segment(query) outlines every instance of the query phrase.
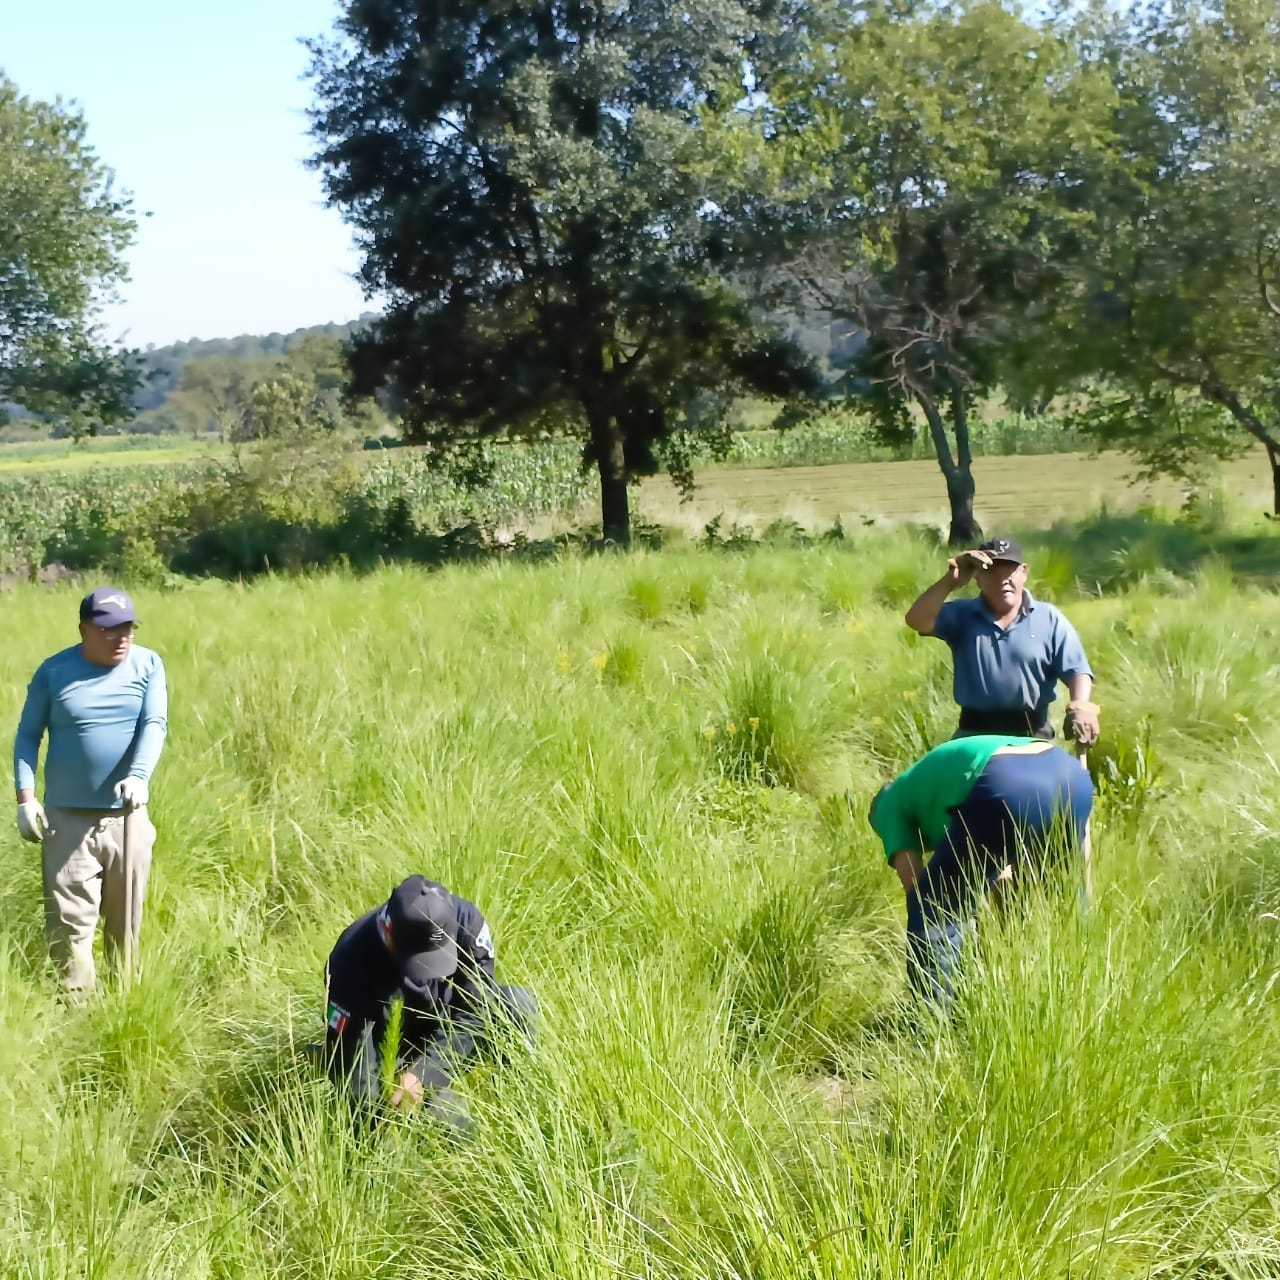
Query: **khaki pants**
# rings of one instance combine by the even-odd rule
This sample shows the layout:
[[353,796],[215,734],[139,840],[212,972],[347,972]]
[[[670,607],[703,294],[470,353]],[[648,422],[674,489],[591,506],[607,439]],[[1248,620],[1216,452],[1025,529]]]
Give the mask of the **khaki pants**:
[[129,843],[127,865],[125,854],[125,816],[121,810],[104,811],[46,806],[50,828],[43,839],[42,852],[46,930],[50,953],[68,992],[89,992],[96,985],[92,943],[100,913],[104,923],[104,949],[109,960],[119,964],[128,930],[135,958],[156,831],[144,807],[133,810],[129,818]]

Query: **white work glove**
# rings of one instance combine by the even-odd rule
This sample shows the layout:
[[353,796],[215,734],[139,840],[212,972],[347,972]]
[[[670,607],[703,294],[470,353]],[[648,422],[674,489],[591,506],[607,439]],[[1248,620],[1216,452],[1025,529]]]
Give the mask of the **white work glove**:
[[135,809],[147,806],[149,795],[148,784],[141,779],[130,776],[123,779],[115,785],[114,790],[115,797],[120,801],[126,809]]
[[17,825],[23,839],[35,843],[41,843],[49,827],[47,816],[43,807],[37,799],[33,798],[17,804]]

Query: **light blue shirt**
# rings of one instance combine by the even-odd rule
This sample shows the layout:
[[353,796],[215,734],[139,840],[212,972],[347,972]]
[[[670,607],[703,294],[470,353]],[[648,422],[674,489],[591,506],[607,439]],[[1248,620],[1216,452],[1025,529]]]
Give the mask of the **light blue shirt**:
[[49,741],[45,771],[45,804],[71,808],[114,809],[123,807],[112,790],[126,775],[148,781],[158,761],[167,733],[167,694],[165,670],[158,653],[134,643],[127,657],[117,667],[97,665],[85,658],[79,645],[63,650],[43,661],[30,682],[15,741],[14,762],[16,790],[33,789],[41,741],[47,731]]
[[1056,684],[1082,674],[1093,675],[1076,630],[1055,606],[1036,600],[1024,589],[1022,609],[1007,630],[1000,627],[981,596],[945,602],[931,633],[948,644],[954,657],[953,694],[959,707],[981,711],[1018,710],[1034,711],[1036,720],[1043,719],[1056,696]]

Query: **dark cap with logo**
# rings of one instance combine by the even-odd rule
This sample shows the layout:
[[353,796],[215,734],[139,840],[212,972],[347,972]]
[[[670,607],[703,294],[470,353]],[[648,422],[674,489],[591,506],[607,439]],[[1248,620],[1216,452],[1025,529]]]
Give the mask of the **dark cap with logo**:
[[384,917],[392,952],[402,962],[407,979],[418,984],[450,976],[458,966],[458,919],[451,894],[441,885],[420,875],[413,875],[404,880],[392,893],[386,905]]
[[119,588],[108,586],[100,586],[88,593],[80,602],[80,622],[89,622],[105,629],[137,622],[133,603],[129,595]]
[[1020,543],[1015,539],[998,535],[982,543],[977,549],[988,553],[994,561],[1005,561],[1017,564],[1023,563],[1023,553]]

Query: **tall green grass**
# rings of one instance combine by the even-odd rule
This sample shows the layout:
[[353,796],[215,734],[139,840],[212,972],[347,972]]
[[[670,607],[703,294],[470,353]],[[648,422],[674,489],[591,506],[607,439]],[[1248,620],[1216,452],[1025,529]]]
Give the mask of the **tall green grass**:
[[[1004,922],[986,919],[953,1023],[939,1027],[904,1016],[901,898],[865,823],[865,802],[883,777],[950,732],[949,666],[943,646],[908,636],[900,616],[910,589],[938,576],[938,549],[906,536],[797,549],[695,550],[495,565],[138,589],[144,640],[165,654],[172,692],[171,735],[152,793],[160,838],[145,928],[143,978],[82,1008],[61,1005],[43,968],[37,855],[12,832],[0,836],[0,1275],[30,1277],[626,1277],[785,1280],[801,1277],[1275,1277],[1280,1269],[1280,930],[1263,912],[1280,908],[1280,723],[1270,709],[1280,602],[1212,567],[1169,594],[1144,586],[1085,600],[1058,592],[1096,660],[1106,736],[1094,759],[1101,794],[1094,824],[1097,902],[1083,913],[1069,884],[1031,891]],[[418,869],[480,902],[495,927],[500,979],[532,986],[543,1007],[537,1050],[466,1076],[476,1136],[462,1145],[417,1117],[359,1134],[304,1052],[322,1034],[321,966],[341,927]],[[35,663],[74,637],[75,588],[9,594],[10,641],[0,658],[0,698],[10,726]]]

